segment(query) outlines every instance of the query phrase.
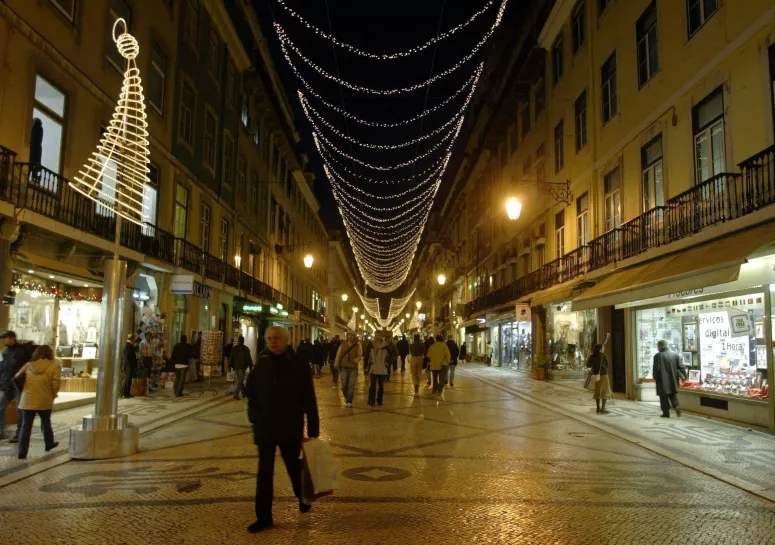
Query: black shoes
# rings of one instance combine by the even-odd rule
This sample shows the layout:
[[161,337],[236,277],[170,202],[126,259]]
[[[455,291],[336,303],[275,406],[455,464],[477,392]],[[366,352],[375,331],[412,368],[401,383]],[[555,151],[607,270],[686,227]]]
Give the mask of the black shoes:
[[9,443],[17,443],[19,442],[19,438],[18,435],[13,437],[9,440]]
[[50,447],[46,447],[44,451],[48,452],[54,449],[59,446],[59,442],[54,442]]
[[301,502],[299,504],[299,509],[300,513],[304,514],[309,513],[312,508],[312,506],[313,505]]
[[659,416],[662,418],[670,418],[670,415],[668,414],[663,414]]
[[248,533],[257,533],[269,528],[273,526],[273,521],[256,520],[255,522],[248,526]]

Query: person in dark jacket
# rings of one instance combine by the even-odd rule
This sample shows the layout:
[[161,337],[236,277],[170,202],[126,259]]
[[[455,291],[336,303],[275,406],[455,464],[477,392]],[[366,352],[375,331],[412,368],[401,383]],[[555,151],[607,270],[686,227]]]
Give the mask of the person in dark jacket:
[[397,342],[396,346],[401,360],[401,373],[404,375],[408,356],[410,352],[410,347],[409,342],[406,338],[406,335],[402,335],[401,339]]
[[370,370],[371,364],[371,352],[373,348],[373,342],[368,338],[366,336],[362,342],[362,351],[364,360],[363,363],[363,368],[364,374],[368,374]]
[[230,366],[237,374],[234,391],[234,399],[239,401],[241,392],[244,397],[245,385],[245,374],[252,369],[253,365],[252,357],[249,348],[244,345],[244,338],[241,334],[238,338],[237,345],[232,348],[231,352],[231,356],[229,360]]
[[427,355],[427,352],[430,347],[435,341],[432,335],[429,335],[425,341],[425,348],[424,367],[426,374],[426,381],[427,379],[426,386],[428,387],[432,387],[431,378],[431,372]]
[[656,390],[659,397],[662,413],[661,417],[666,418],[670,418],[670,404],[672,404],[677,416],[680,417],[681,413],[677,395],[679,383],[679,378],[686,381],[687,375],[686,369],[681,360],[678,354],[669,351],[665,339],[658,341],[658,353],[654,355],[653,364],[652,375],[656,382]]
[[609,364],[607,356],[602,351],[603,347],[602,344],[596,344],[593,348],[593,352],[587,360],[586,367],[591,369],[591,373],[593,376],[599,376],[594,385],[594,398],[596,402],[597,410],[597,414],[609,414],[605,407],[607,399],[612,398],[612,394],[608,375],[609,369]]
[[331,366],[332,376],[334,384],[338,385],[339,372],[333,365],[337,354],[342,342],[339,336],[340,335],[336,335],[332,341],[328,345],[328,351],[326,355]]
[[311,344],[307,339],[302,339],[297,348],[296,353],[301,360],[307,362],[308,365],[314,366],[317,374],[319,374],[319,370],[316,352],[316,347]]
[[308,436],[316,439],[319,435],[319,418],[316,398],[309,364],[298,357],[289,345],[290,337],[287,329],[275,326],[267,328],[265,336],[268,347],[259,354],[253,371],[248,378],[246,392],[249,419],[252,424],[254,441],[258,448],[259,462],[256,490],[255,509],[257,520],[247,528],[250,533],[256,533],[272,526],[273,480],[276,448],[279,448],[302,513],[308,512],[312,506],[303,502],[301,487],[301,464],[299,459],[304,433],[304,418],[306,414]]
[[458,361],[459,354],[459,350],[457,345],[450,335],[449,337],[448,335],[446,343],[448,348],[450,352],[451,359],[449,365],[449,384],[452,389],[454,386],[455,372]]
[[306,357],[308,356],[310,360],[315,366],[317,375],[320,376],[326,359],[327,348],[324,343],[322,343],[320,339],[316,339],[314,345],[307,340],[304,344],[304,350],[301,354]]
[[420,377],[422,369],[425,364],[425,358],[427,349],[425,345],[422,341],[419,334],[415,334],[414,337],[413,342],[410,346],[410,353],[411,357],[410,362],[410,370],[414,387],[415,398],[419,396]]
[[123,374],[122,393],[122,398],[131,398],[131,389],[132,379],[137,367],[137,349],[136,336],[130,333],[124,346],[123,354],[122,367]]
[[459,359],[462,363],[466,363],[467,351],[467,347],[465,341],[460,347],[459,355]]
[[[5,346],[2,362],[0,362],[0,440],[4,439],[5,412],[10,402],[16,399],[18,406],[17,392],[12,379],[30,359],[34,351],[34,346],[30,343],[22,344],[17,342],[15,331],[6,331],[0,337]],[[10,443],[19,443],[19,431],[22,427],[21,419],[17,425],[16,431]],[[19,415],[23,414],[18,410]]]
[[183,391],[185,383],[185,379],[189,366],[190,359],[193,359],[194,351],[193,346],[188,343],[187,335],[181,335],[180,340],[173,348],[171,359],[171,363],[174,367],[176,373],[175,378],[174,390],[176,398],[183,396]]

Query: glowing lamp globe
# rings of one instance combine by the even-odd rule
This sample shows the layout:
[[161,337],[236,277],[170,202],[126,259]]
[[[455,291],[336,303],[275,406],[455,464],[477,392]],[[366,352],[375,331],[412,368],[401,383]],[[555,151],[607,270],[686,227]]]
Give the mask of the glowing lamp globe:
[[443,273],[438,275],[437,280],[439,284],[440,285],[444,285],[446,282],[446,277]]
[[405,316],[405,318],[408,318],[406,319],[410,318],[410,314],[408,313],[406,313]]
[[308,254],[304,256],[303,261],[306,268],[310,268],[312,267],[314,262],[314,257],[310,254]]
[[522,206],[519,200],[513,197],[507,201],[506,206],[507,213],[510,220],[516,220],[520,217]]
[[348,300],[348,294],[344,293],[343,293],[341,297],[342,301],[345,302]]
[[417,300],[416,305],[417,310],[420,310],[422,306],[422,304],[419,300],[418,302]]

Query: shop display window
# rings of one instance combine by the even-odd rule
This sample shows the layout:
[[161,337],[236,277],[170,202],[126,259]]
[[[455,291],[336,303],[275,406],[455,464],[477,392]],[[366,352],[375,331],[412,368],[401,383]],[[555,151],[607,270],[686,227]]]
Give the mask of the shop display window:
[[681,389],[752,398],[766,398],[767,367],[764,331],[765,310],[763,293],[756,293],[708,301],[683,303],[657,308],[638,310],[636,317],[637,339],[637,370],[640,383],[653,382],[652,369],[658,341],[666,340],[669,350],[678,354],[687,370],[688,380],[681,382]]
[[501,365],[505,367],[511,367],[519,369],[525,369],[531,357],[532,336],[531,332],[532,322],[510,322],[501,325]]
[[570,310],[570,304],[560,304],[547,307],[547,341],[553,370],[560,371],[584,369],[588,358],[597,340],[597,313],[596,309],[577,311]]
[[30,341],[37,345],[45,345],[54,346],[55,338],[55,331],[56,297],[51,294],[42,293],[32,290],[17,289],[15,303],[11,308],[9,329],[15,331],[20,341]]

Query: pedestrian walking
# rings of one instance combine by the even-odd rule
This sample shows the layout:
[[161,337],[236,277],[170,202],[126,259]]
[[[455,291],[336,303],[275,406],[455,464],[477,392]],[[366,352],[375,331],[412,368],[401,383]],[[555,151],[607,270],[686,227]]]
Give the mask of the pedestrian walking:
[[335,359],[342,342],[339,336],[340,335],[336,335],[330,344],[327,354],[324,356],[327,360],[332,370],[332,376],[335,387],[338,383],[339,374],[337,369],[334,366]]
[[608,373],[609,373],[609,362],[607,357],[603,351],[603,344],[596,344],[593,348],[593,352],[589,357],[586,363],[586,367],[591,369],[591,373],[595,381],[594,386],[594,393],[593,397],[596,402],[596,414],[610,414],[606,407],[606,400],[613,398],[611,390]]
[[446,344],[442,335],[438,335],[435,342],[429,348],[427,354],[431,371],[433,378],[433,394],[439,395],[443,394],[444,385],[446,373],[451,357],[449,349]]
[[681,412],[677,395],[680,377],[683,381],[687,379],[687,373],[679,355],[668,350],[667,341],[661,340],[657,343],[658,349],[658,353],[654,355],[653,364],[652,375],[656,382],[656,390],[660,400],[660,404],[662,412],[661,417],[666,418],[670,418],[670,405],[672,404],[677,416],[681,417]]
[[230,366],[236,374],[236,380],[234,390],[234,399],[239,401],[241,393],[244,398],[245,384],[245,375],[252,369],[253,365],[252,357],[249,348],[244,345],[244,338],[241,334],[238,338],[237,345],[231,349]]
[[[34,350],[32,343],[23,344],[18,342],[15,331],[6,331],[0,337],[5,347],[2,362],[0,362],[0,441],[4,438],[5,415],[7,407],[13,400],[17,398],[17,410],[19,409],[16,389],[13,383],[13,378],[30,359]],[[15,433],[9,443],[19,443],[19,433],[22,424],[21,419],[22,413],[18,410],[19,420]]]
[[22,428],[19,435],[18,454],[19,459],[27,459],[31,431],[36,413],[40,418],[46,453],[55,448],[60,444],[54,440],[54,435],[51,423],[51,412],[60,387],[60,367],[55,363],[53,350],[47,344],[37,347],[30,361],[24,364],[15,376],[16,381],[24,377],[24,381],[19,402],[19,408],[22,413]]
[[281,327],[273,326],[266,329],[265,338],[267,347],[259,354],[253,370],[248,377],[245,395],[248,399],[248,415],[253,428],[254,442],[257,446],[259,456],[255,504],[256,521],[247,528],[250,533],[259,532],[273,525],[272,511],[275,453],[278,446],[289,475],[294,493],[299,503],[300,512],[305,513],[312,509],[310,505],[303,502],[301,487],[301,463],[299,459],[304,435],[304,422],[306,414],[308,436],[316,439],[319,435],[319,415],[309,363],[299,359],[291,347],[289,330]]
[[406,337],[406,335],[402,335],[401,339],[397,342],[396,347],[398,350],[401,361],[401,373],[404,374],[407,362],[408,355],[410,354],[410,344]]
[[465,342],[463,342],[460,347],[459,358],[460,362],[464,363],[466,362],[467,352],[467,346]]
[[305,359],[310,361],[314,367],[315,371],[319,377],[322,373],[322,369],[326,356],[327,349],[324,343],[320,339],[316,339],[313,345],[308,339],[299,344],[299,352]]
[[397,362],[399,355],[398,351],[395,344],[394,338],[390,336],[387,336],[386,341],[386,345],[388,356],[388,361],[387,376],[386,381],[389,382],[390,380],[391,373],[397,371]]
[[491,366],[492,360],[492,359],[494,352],[493,348],[490,342],[488,341],[486,345],[485,354],[485,362],[487,366]]
[[374,347],[372,350],[370,370],[370,385],[368,399],[368,403],[372,408],[376,403],[381,406],[383,402],[384,390],[384,383],[388,374],[389,356],[388,341],[380,334],[375,334]]
[[422,370],[425,364],[425,357],[426,351],[425,344],[423,343],[419,334],[414,334],[413,343],[409,346],[410,354],[410,371],[414,387],[415,397],[419,396],[420,383]]
[[434,339],[432,335],[429,335],[425,341],[425,353],[424,366],[426,377],[426,386],[430,388],[432,385],[432,378],[431,371],[427,354],[429,347],[434,343]]
[[126,343],[124,347],[122,365],[123,376],[122,389],[122,398],[131,398],[131,387],[133,375],[135,374],[137,367],[137,351],[136,336],[133,334],[129,334]]
[[454,387],[455,372],[458,361],[459,354],[459,350],[457,345],[453,339],[451,335],[447,337],[446,343],[450,352],[449,373],[449,382],[450,388]]
[[363,361],[363,368],[364,374],[368,374],[370,366],[371,360],[371,356],[372,350],[374,346],[372,341],[368,338],[364,338],[362,342],[362,352],[364,360]]
[[362,360],[362,349],[355,334],[353,333],[348,333],[346,342],[341,345],[337,354],[334,366],[340,371],[342,392],[345,399],[346,407],[352,408],[352,404],[356,379],[358,371],[358,365]]
[[194,346],[188,343],[187,335],[181,335],[180,340],[173,348],[170,360],[175,372],[174,393],[176,397],[182,397],[190,362],[194,357]]

